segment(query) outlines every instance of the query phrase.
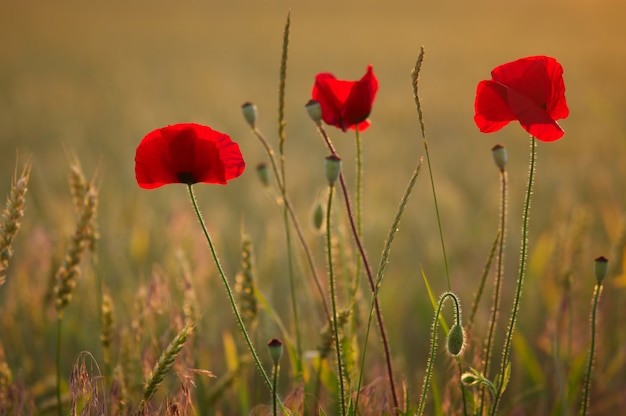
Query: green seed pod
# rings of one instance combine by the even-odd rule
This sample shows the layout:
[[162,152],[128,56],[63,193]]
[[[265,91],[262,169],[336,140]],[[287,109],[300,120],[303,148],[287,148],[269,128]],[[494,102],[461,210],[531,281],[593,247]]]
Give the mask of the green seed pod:
[[608,259],[603,256],[601,256],[595,259],[594,268],[595,275],[598,285],[601,285],[608,272]]
[[257,110],[256,105],[250,102],[245,102],[247,103],[242,104],[242,113],[244,117],[245,120],[249,123],[251,127],[255,127],[257,116]]
[[281,341],[277,339],[272,339],[268,344],[268,348],[270,356],[274,364],[274,365],[278,365],[279,362],[282,356],[283,350],[283,345]]
[[505,171],[508,159],[506,150],[503,145],[496,144],[492,149],[492,155],[495,163],[501,172]]
[[307,112],[312,120],[316,123],[320,123],[322,119],[322,111],[321,106],[319,102],[314,100],[309,100],[305,106]]
[[330,185],[334,185],[339,176],[341,172],[341,158],[335,155],[330,156],[326,157],[324,165],[326,177]]
[[465,335],[462,326],[454,324],[451,328],[448,334],[447,341],[447,345],[446,343],[448,353],[454,356],[458,355],[462,352],[464,345]]

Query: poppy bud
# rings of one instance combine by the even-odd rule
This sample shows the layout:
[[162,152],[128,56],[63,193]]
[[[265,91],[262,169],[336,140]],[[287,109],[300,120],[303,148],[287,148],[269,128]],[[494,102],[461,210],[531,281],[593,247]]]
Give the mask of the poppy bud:
[[322,227],[324,220],[324,210],[321,204],[318,202],[315,207],[313,213],[313,223],[315,230],[319,231]]
[[594,270],[596,279],[598,285],[601,285],[608,272],[608,259],[603,256],[601,256],[595,259]]
[[250,125],[250,126],[254,128],[256,123],[257,114],[257,110],[256,105],[250,102],[245,102],[242,106],[242,111],[244,118]]
[[257,174],[260,180],[265,187],[269,186],[269,171],[267,165],[264,163],[260,163],[259,165],[258,163],[256,170],[257,170]]
[[469,386],[473,386],[478,384],[480,380],[479,379],[473,372],[466,372],[461,375],[461,380],[464,385]]
[[322,117],[322,109],[320,104],[318,101],[311,99],[306,103],[305,107],[311,119],[317,124],[321,123]]
[[507,156],[507,152],[505,148],[501,144],[496,144],[492,149],[492,155],[495,163],[501,172],[505,171],[508,159]]
[[277,339],[273,338],[268,344],[268,347],[269,353],[274,365],[277,366],[282,356],[283,350],[283,345],[281,341]]
[[465,335],[462,327],[458,324],[454,324],[451,328],[449,332],[447,337],[447,341],[446,345],[448,353],[454,356],[458,355],[462,352],[464,345]]
[[341,170],[341,159],[335,155],[330,156],[326,157],[324,165],[326,177],[328,181],[331,186],[335,183],[340,174]]

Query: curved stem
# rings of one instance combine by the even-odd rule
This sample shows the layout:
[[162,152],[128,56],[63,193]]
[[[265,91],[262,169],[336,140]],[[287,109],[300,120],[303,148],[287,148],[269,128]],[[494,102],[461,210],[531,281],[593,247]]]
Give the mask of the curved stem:
[[418,408],[416,415],[420,416],[423,414],[424,410],[427,393],[432,375],[432,368],[436,351],[437,330],[439,322],[439,318],[444,301],[449,297],[453,299],[455,306],[455,321],[457,325],[461,326],[461,313],[458,299],[454,293],[450,292],[446,292],[440,297],[433,322],[433,328],[431,334],[431,347],[429,355],[427,368],[422,390],[419,401]]
[[[232,290],[223,270],[207,228],[199,209],[195,195],[193,191],[192,185],[187,185],[188,192],[196,215],[208,244],[219,274],[224,284],[228,297],[230,303],[243,336],[255,363],[265,382],[269,389],[272,390],[272,383],[261,363],[260,359],[252,343],[243,321],[235,300]],[[279,402],[279,407],[284,408],[284,406]]]
[[589,354],[586,373],[586,378],[582,403],[580,414],[584,416],[587,415],[587,410],[589,403],[589,392],[591,381],[591,377],[595,347],[595,334],[596,318],[597,308],[602,290],[602,284],[597,284],[594,288],[594,294],[591,319],[591,341]]
[[502,354],[499,382],[490,415],[495,415],[505,387],[504,383],[508,364],[511,343],[516,323],[521,297],[523,282],[525,276],[527,263],[528,237],[528,228],[531,199],[535,173],[536,153],[536,139],[531,136],[530,141],[530,145],[531,149],[530,154],[528,184],[524,203],[520,263],[513,308]]
[[346,412],[345,403],[345,394],[343,376],[343,369],[341,353],[341,345],[338,326],[338,316],[336,304],[335,281],[332,250],[331,215],[332,202],[334,191],[334,185],[330,184],[329,189],[326,215],[326,236],[329,276],[331,301],[333,320],[333,328],[337,358],[338,375],[339,379],[340,405],[341,415],[345,416]]

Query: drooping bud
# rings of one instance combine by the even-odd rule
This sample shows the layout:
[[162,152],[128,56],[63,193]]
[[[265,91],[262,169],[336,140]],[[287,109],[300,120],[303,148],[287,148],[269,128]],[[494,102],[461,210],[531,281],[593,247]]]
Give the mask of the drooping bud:
[[268,344],[268,348],[270,356],[273,362],[274,366],[278,365],[282,356],[283,350],[283,344],[280,340],[273,338]]
[[461,380],[464,385],[468,386],[472,386],[476,385],[480,382],[480,378],[476,376],[477,375],[472,372],[466,372],[461,375]]
[[256,105],[250,102],[245,102],[241,107],[244,118],[250,125],[250,126],[254,128],[256,124],[257,114],[257,110]]
[[269,187],[269,171],[268,166],[264,163],[259,163],[256,168],[259,179],[265,187]]
[[495,163],[501,172],[505,171],[508,159],[506,149],[501,144],[496,144],[492,149],[492,155]]
[[446,345],[448,353],[454,356],[458,356],[463,350],[464,346],[465,336],[464,331],[461,325],[455,323],[450,329],[447,337],[447,341]]
[[321,123],[322,117],[322,111],[320,103],[318,101],[311,99],[306,103],[305,107],[311,119],[317,124]]
[[601,256],[595,259],[594,268],[595,275],[598,285],[601,285],[608,272],[608,259],[603,256]]
[[331,155],[325,158],[324,166],[326,177],[328,181],[331,186],[335,183],[340,174],[341,170],[341,159],[336,155]]

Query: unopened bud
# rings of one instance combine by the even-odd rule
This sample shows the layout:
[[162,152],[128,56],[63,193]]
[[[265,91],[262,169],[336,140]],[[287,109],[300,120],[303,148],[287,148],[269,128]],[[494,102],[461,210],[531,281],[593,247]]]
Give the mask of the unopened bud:
[[601,256],[595,259],[594,270],[596,279],[598,285],[601,285],[608,272],[608,259],[603,256]]
[[447,338],[447,342],[446,344],[448,353],[454,356],[459,355],[462,351],[464,347],[465,335],[462,326],[458,324],[454,324],[450,329]]
[[257,110],[256,105],[250,102],[245,102],[242,106],[242,113],[244,117],[245,120],[249,123],[251,127],[255,127],[256,123],[257,115]]
[[264,163],[259,163],[256,168],[259,179],[265,187],[269,186],[269,170],[266,164]]
[[319,231],[322,227],[324,222],[324,210],[321,203],[318,202],[315,207],[313,213],[313,223],[315,230]]
[[492,149],[492,155],[495,163],[501,172],[505,171],[508,159],[506,149],[501,144],[496,144]]
[[316,123],[320,123],[322,119],[322,111],[321,106],[319,102],[311,99],[306,103],[305,107],[311,119]]
[[283,350],[283,345],[281,341],[277,339],[273,338],[268,344],[268,347],[269,353],[274,365],[277,366],[282,356]]
[[324,166],[326,177],[328,181],[331,186],[335,183],[340,174],[341,170],[341,159],[335,155],[327,156],[325,160]]
[[466,372],[461,375],[461,380],[464,385],[469,386],[473,386],[479,383],[480,380],[474,373],[470,372]]

